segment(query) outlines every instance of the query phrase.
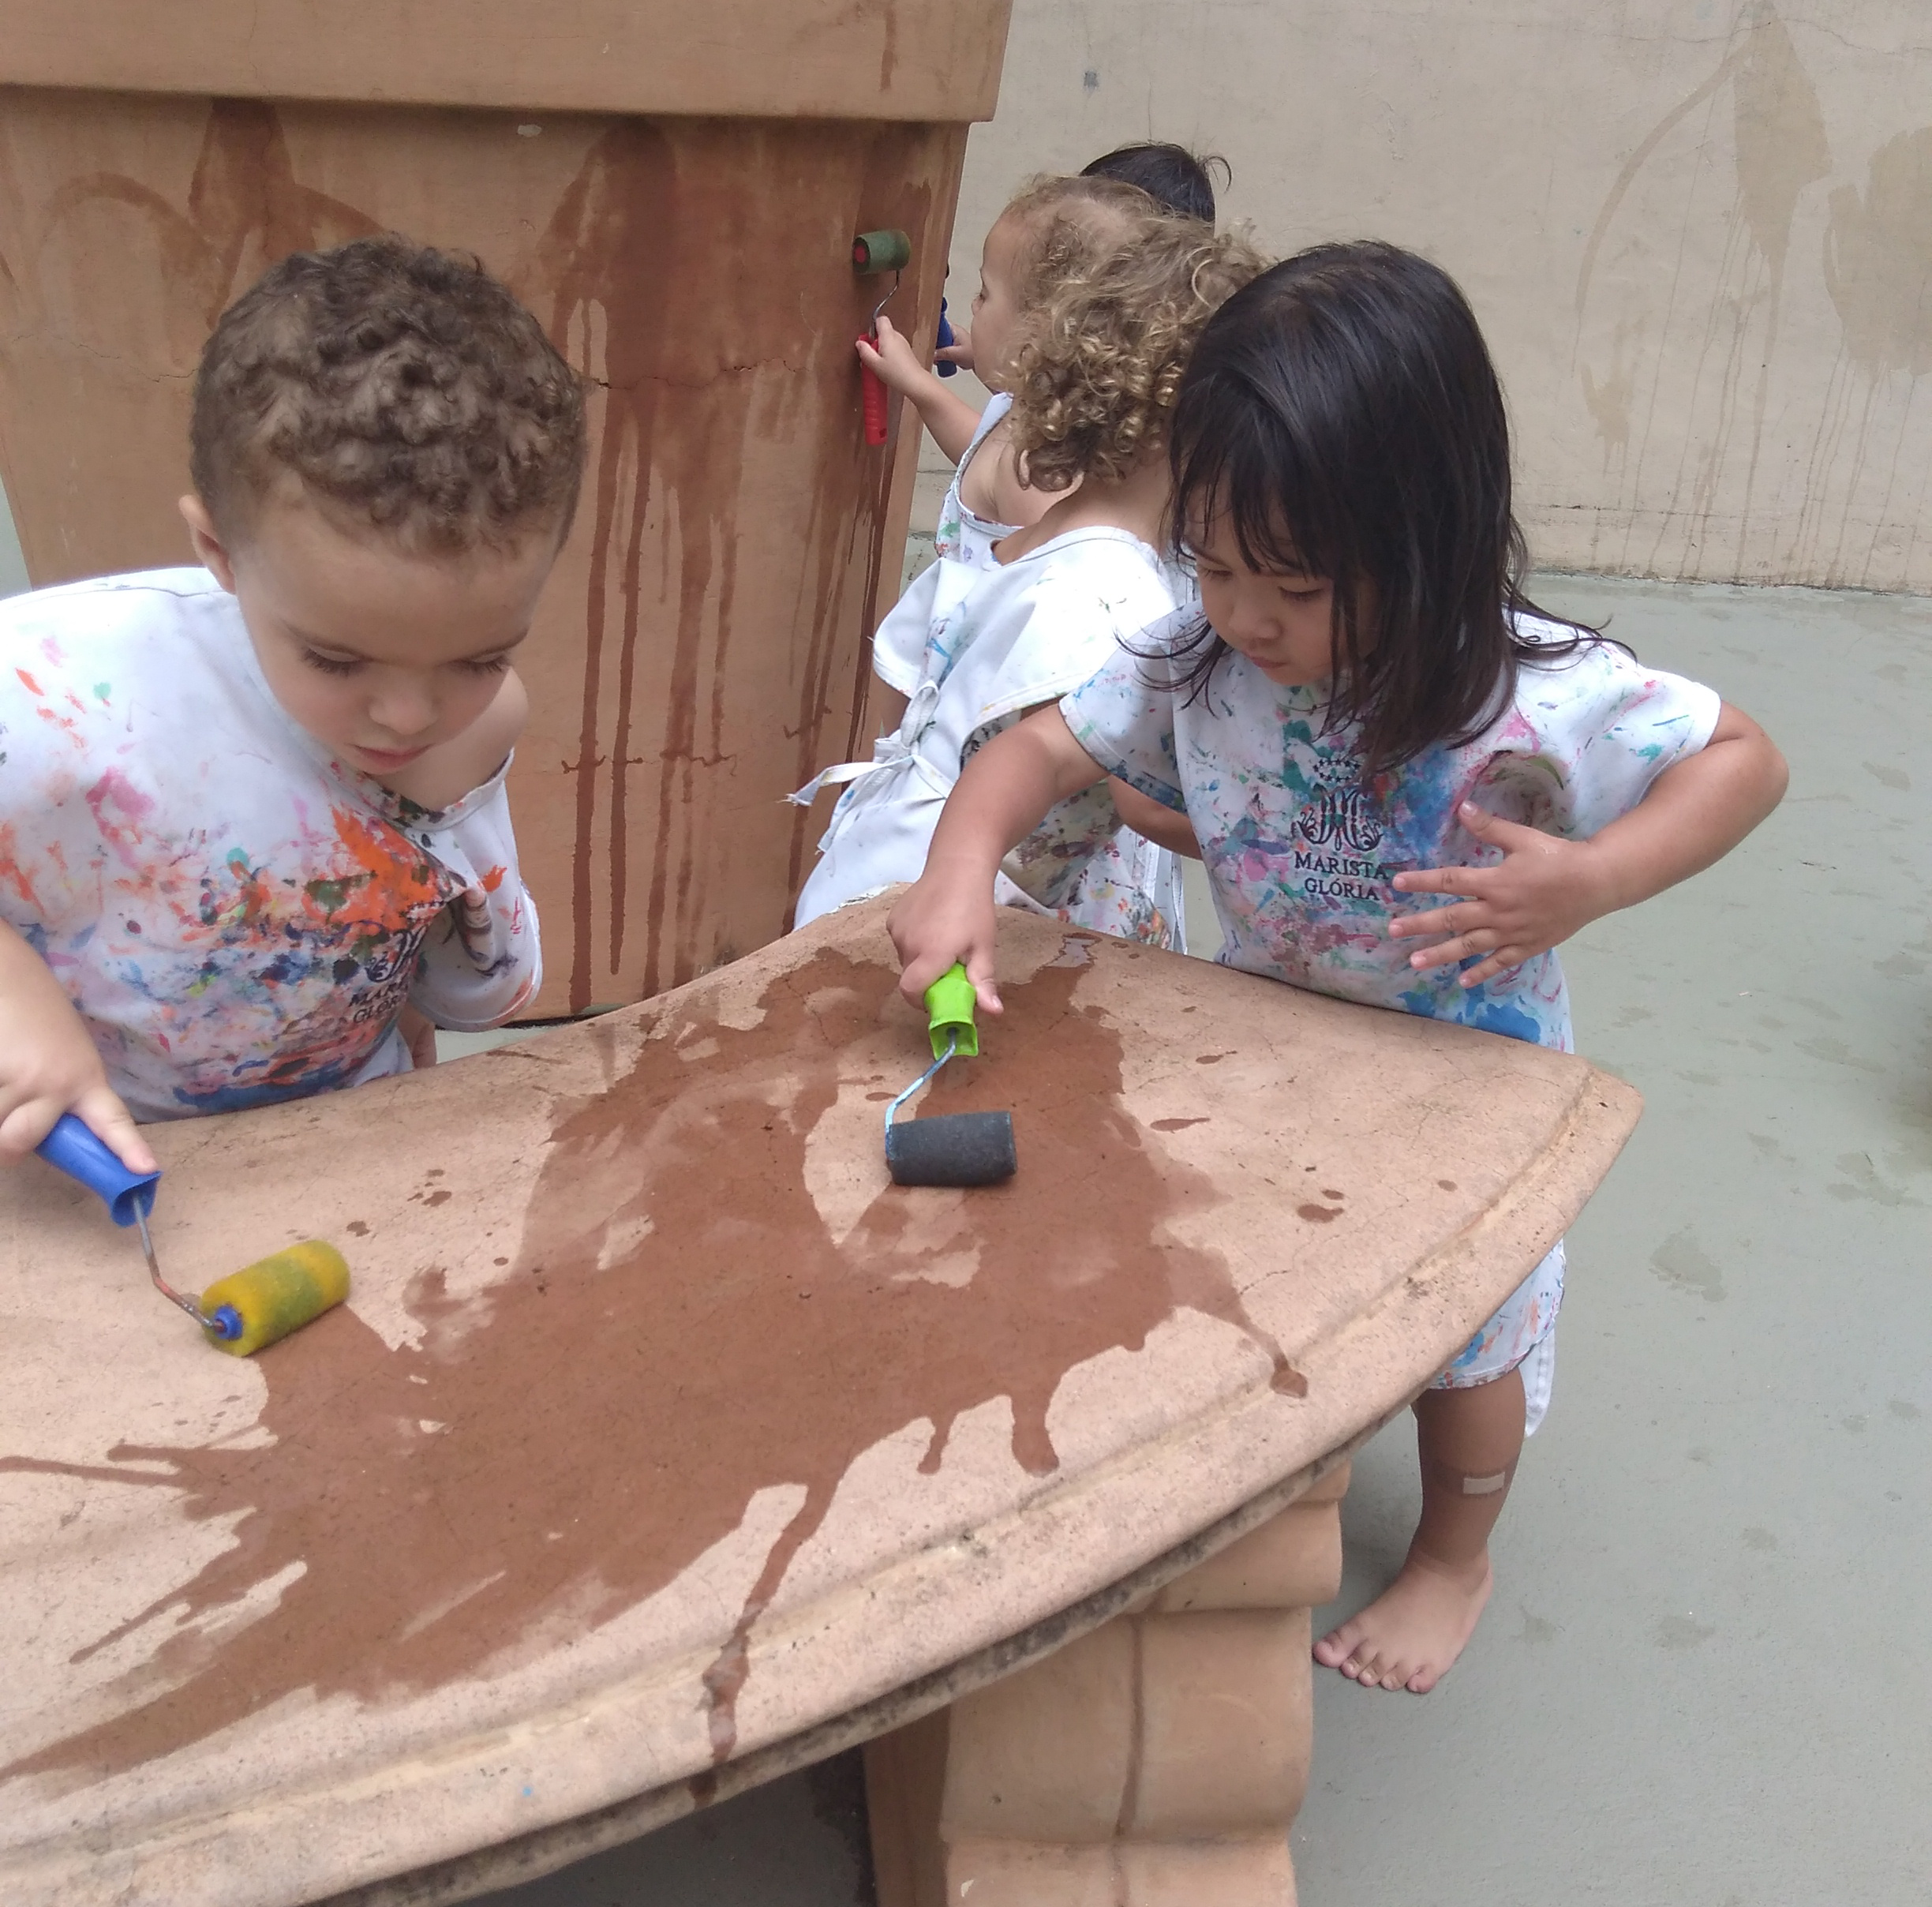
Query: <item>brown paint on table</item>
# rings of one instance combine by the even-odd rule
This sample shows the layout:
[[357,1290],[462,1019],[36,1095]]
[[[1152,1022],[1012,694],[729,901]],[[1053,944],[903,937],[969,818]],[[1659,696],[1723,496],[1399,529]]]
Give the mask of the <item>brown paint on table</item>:
[[[511,1666],[545,1644],[545,1626],[596,1627],[650,1596],[738,1527],[758,1490],[793,1483],[805,1490],[705,1680],[714,1759],[731,1755],[751,1631],[856,1457],[912,1422],[930,1421],[930,1471],[960,1414],[1009,1396],[1015,1457],[1035,1475],[1057,1467],[1046,1415],[1065,1373],[1113,1347],[1134,1350],[1181,1306],[1229,1321],[1272,1358],[1275,1388],[1300,1396],[1306,1385],[1250,1319],[1222,1261],[1161,1235],[1180,1215],[1219,1199],[1207,1178],[1168,1156],[1122,1103],[1120,1033],[1073,995],[1088,950],[1070,939],[1060,962],[1004,991],[1009,1008],[984,1059],[942,1072],[923,1110],[1012,1109],[1021,1170],[1008,1185],[963,1193],[886,1186],[844,1240],[834,1242],[805,1182],[806,1141],[840,1091],[838,1055],[895,1011],[893,972],[828,949],[770,983],[755,1031],[723,1026],[697,1004],[668,1009],[631,1059],[606,1036],[607,1088],[558,1111],[516,1262],[500,1283],[458,1300],[434,1269],[417,1278],[409,1308],[427,1328],[419,1346],[393,1350],[346,1308],[264,1354],[268,1442],[258,1448],[117,1446],[105,1467],[9,1459],[0,1465],[177,1489],[188,1519],[235,1518],[234,1546],[88,1652],[164,1614],[179,1620],[218,1610],[299,1563],[274,1609],[218,1643],[181,1628],[118,1684],[129,1710],[0,1770],[0,1776],[59,1771],[84,1782],[169,1754],[301,1689],[370,1701]],[[931,1282],[918,1227],[956,1200],[978,1268],[964,1284]],[[908,1014],[908,1073],[920,1041]]]

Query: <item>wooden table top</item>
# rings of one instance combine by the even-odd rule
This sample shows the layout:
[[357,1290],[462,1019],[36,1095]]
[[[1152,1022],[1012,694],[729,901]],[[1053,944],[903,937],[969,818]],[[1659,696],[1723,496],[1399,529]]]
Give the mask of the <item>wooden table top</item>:
[[1012,914],[1002,924],[1005,1019],[984,1024],[984,1058],[948,1068],[923,1110],[1012,1109],[1020,1169],[1005,1186],[960,1192],[891,1186],[882,1158],[884,1102],[923,1066],[923,1022],[899,1000],[882,903],[848,910],[667,996],[462,1062],[323,1099],[153,1130],[165,1176],[154,1225],[163,1268],[193,1287],[302,1236],[335,1241],[354,1267],[350,1302],[247,1362],[216,1354],[149,1287],[137,1245],[82,1191],[34,1162],[0,1180],[0,1886],[7,1901],[280,1907],[455,1856],[683,1782],[810,1730],[1017,1634],[1148,1564],[1360,1433],[1426,1383],[1564,1230],[1634,1123],[1637,1095],[1579,1059],[1299,991]]

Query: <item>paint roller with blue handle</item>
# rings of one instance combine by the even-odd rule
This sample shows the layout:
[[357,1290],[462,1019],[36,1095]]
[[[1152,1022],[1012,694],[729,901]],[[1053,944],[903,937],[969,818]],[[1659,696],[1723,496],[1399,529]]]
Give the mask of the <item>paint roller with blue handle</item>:
[[289,1334],[346,1298],[350,1281],[347,1264],[332,1246],[313,1239],[287,1248],[219,1280],[202,1293],[199,1302],[171,1287],[161,1275],[148,1224],[162,1174],[132,1171],[77,1116],[65,1114],[36,1149],[39,1156],[101,1197],[117,1226],[137,1226],[152,1280],[159,1292],[201,1326],[211,1344],[234,1355],[246,1356]]

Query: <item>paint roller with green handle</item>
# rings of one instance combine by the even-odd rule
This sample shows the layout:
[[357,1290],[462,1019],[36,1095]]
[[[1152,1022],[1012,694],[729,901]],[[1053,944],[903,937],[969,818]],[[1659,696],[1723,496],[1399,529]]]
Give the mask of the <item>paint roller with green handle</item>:
[[977,1057],[979,1048],[975,1013],[976,991],[963,965],[957,963],[938,978],[925,993],[933,1060],[931,1066],[893,1100],[886,1114],[886,1160],[893,1181],[902,1186],[964,1187],[996,1184],[1012,1176],[1017,1168],[1012,1117],[1008,1111],[947,1114],[895,1122],[900,1108],[952,1058]]

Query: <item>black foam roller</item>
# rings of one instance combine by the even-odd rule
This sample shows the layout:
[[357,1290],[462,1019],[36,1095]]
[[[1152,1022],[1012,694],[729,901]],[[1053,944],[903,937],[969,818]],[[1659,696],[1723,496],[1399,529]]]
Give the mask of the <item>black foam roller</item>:
[[888,1169],[895,1183],[908,1186],[964,1187],[998,1183],[1012,1176],[1017,1170],[1017,1152],[1010,1113],[1001,1111],[947,1114],[895,1122],[887,1130],[886,1151]]

